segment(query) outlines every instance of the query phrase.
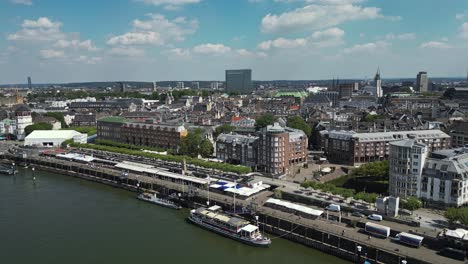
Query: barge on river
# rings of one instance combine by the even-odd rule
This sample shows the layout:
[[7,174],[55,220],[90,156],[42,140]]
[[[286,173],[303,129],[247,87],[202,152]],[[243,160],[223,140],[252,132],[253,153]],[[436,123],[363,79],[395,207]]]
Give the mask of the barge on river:
[[261,233],[257,225],[252,225],[249,221],[222,213],[220,206],[213,206],[208,208],[202,207],[197,209],[191,210],[188,220],[193,223],[216,233],[252,246],[267,247],[271,244],[271,240],[263,235]]

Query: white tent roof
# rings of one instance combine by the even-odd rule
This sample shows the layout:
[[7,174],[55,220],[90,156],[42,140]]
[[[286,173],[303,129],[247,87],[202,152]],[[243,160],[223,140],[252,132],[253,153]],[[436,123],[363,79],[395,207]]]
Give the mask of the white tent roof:
[[82,134],[78,132],[73,130],[35,130],[25,138],[26,140],[37,139],[70,139],[77,135],[81,135]]
[[268,203],[269,203],[284,207],[291,209],[311,215],[316,216],[320,216],[323,212],[324,211],[314,209],[301,205],[296,204],[282,200],[271,198],[270,198],[265,202]]

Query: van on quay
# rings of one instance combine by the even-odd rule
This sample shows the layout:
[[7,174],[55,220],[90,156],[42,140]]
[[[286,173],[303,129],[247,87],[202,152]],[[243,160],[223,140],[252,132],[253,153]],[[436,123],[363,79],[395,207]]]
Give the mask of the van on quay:
[[340,205],[333,204],[331,204],[329,205],[324,209],[331,211],[338,212],[342,211],[341,210]]
[[384,218],[380,215],[376,214],[372,214],[368,216],[368,219],[375,221],[382,221],[383,219]]

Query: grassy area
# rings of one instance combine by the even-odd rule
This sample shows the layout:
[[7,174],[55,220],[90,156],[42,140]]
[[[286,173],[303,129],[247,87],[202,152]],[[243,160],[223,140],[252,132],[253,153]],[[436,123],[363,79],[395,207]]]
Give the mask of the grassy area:
[[185,156],[165,155],[150,153],[139,150],[134,150],[126,148],[122,148],[102,145],[88,144],[70,143],[70,146],[74,147],[92,149],[96,150],[113,152],[118,153],[149,158],[182,163],[184,159],[189,164],[211,169],[214,169],[227,172],[231,172],[239,174],[245,174],[251,172],[251,168],[244,166],[234,165],[223,163],[219,163],[206,161],[198,159]]
[[308,181],[301,184],[302,187],[311,187],[311,188],[320,190],[324,192],[329,192],[335,195],[339,195],[345,197],[345,198],[352,197],[357,200],[362,200],[370,203],[374,203],[379,195],[379,194],[375,193],[361,192],[357,192],[353,189],[350,189],[341,187],[337,187],[336,185],[329,183],[325,183],[325,184],[317,182],[312,181]]
[[165,150],[161,148],[150,147],[142,146],[135,145],[122,143],[116,142],[110,140],[96,139],[95,142],[95,144],[99,145],[115,147],[128,149],[137,150],[145,150],[159,152],[163,152],[167,150]]
[[351,175],[347,175],[342,177],[341,177],[329,182],[329,183],[334,185],[338,187],[344,187],[342,188],[352,189],[358,192],[369,192],[369,191],[381,194],[388,193],[388,180],[377,177],[358,177]]

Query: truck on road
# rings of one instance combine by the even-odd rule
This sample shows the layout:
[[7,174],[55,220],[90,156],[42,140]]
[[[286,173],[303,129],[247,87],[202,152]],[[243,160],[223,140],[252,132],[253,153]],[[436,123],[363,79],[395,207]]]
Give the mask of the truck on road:
[[395,236],[395,240],[401,243],[414,247],[420,247],[424,238],[416,235],[403,232],[401,233],[400,233]]
[[389,227],[377,224],[371,222],[367,222],[365,226],[365,231],[368,233],[378,237],[387,238],[390,236],[390,231],[391,229]]

